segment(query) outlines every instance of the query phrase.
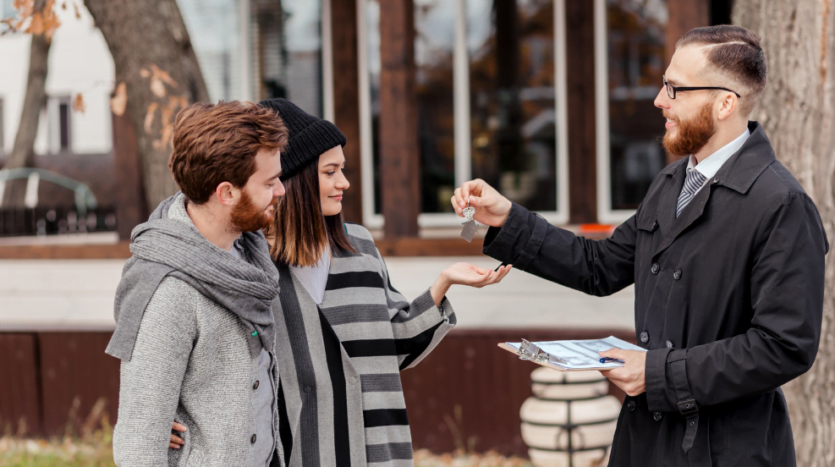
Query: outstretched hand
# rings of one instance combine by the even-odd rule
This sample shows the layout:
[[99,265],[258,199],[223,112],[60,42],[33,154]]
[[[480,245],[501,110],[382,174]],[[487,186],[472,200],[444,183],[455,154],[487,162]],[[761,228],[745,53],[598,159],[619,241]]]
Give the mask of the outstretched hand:
[[512,205],[511,201],[481,179],[477,179],[465,183],[459,188],[455,190],[454,195],[451,199],[452,205],[459,217],[464,217],[463,209],[469,206],[475,208],[474,219],[482,224],[494,227],[499,227],[503,226],[509,215]]
[[472,287],[479,288],[500,282],[509,272],[512,267],[511,265],[503,266],[495,270],[479,267],[469,263],[460,262],[452,265],[445,269],[438,277],[430,289],[430,292],[436,305],[440,304],[451,285],[466,285]]

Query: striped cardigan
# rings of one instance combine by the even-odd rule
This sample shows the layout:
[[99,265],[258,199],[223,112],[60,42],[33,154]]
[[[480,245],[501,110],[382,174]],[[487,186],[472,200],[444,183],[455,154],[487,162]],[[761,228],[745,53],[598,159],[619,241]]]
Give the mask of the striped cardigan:
[[391,286],[385,264],[368,231],[360,226],[346,223],[348,238],[359,254],[334,255],[322,304],[319,308],[285,265],[277,264],[280,274],[280,309],[274,307],[277,328],[276,353],[279,364],[279,434],[288,467],[409,466],[413,465],[411,439],[399,371],[416,365],[433,349],[457,321],[447,299],[437,308],[428,290],[410,303]]

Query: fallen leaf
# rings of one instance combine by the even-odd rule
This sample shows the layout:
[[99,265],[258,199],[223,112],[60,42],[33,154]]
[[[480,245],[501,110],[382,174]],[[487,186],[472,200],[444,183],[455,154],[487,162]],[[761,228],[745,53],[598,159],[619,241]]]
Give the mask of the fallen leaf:
[[152,102],[148,107],[144,121],[144,129],[147,134],[151,134],[155,113],[158,107],[158,103]]
[[117,85],[114,95],[110,100],[111,111],[117,116],[121,116],[125,114],[127,99],[126,86],[126,82],[122,82]]
[[78,93],[74,99],[72,103],[72,107],[73,111],[78,112],[84,114],[86,110],[86,106],[81,93]]

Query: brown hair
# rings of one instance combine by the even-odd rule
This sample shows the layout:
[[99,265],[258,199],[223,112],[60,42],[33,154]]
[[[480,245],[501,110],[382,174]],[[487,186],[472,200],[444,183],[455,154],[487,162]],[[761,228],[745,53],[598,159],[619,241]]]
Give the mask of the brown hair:
[[[741,95],[740,112],[748,117],[761,96],[767,83],[767,60],[758,38],[753,32],[738,26],[720,25],[692,29],[678,40],[676,48],[689,45],[706,46],[711,47],[706,52],[707,61],[713,69],[742,85],[742,89],[734,89]],[[720,82],[714,86],[726,86]]]
[[274,260],[293,266],[314,266],[320,259],[328,245],[333,256],[346,252],[357,253],[356,249],[349,242],[341,213],[333,216],[324,216],[322,212],[319,182],[318,157],[284,182],[286,194],[278,199],[274,223],[265,231],[266,236],[272,240],[271,253]]
[[220,102],[216,105],[208,103],[194,103],[179,112],[174,123],[173,148],[169,161],[169,167],[178,185],[188,200],[196,204],[206,203],[220,183],[227,181],[237,188],[243,187],[255,170],[255,156],[260,149],[283,151],[288,142],[288,130],[276,112],[258,106],[250,102]]

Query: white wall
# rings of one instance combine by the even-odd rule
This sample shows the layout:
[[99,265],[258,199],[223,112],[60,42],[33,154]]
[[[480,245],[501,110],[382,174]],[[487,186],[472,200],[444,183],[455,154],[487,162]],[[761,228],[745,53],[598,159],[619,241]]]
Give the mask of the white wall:
[[[92,18],[81,5],[81,19],[77,19],[72,6],[65,10],[55,8],[62,24],[53,37],[50,53],[46,89],[48,96],[72,96],[81,93],[86,104],[85,114],[73,112],[71,119],[71,150],[75,153],[108,153],[112,146],[111,120],[109,98],[114,86],[114,65],[102,35],[94,26]],[[0,37],[0,97],[3,101],[4,148],[6,153],[11,151],[16,133],[25,93],[28,69],[30,36],[20,34],[8,34]],[[54,153],[54,144],[50,145],[49,128],[45,113],[42,113],[35,150],[39,154]]]

